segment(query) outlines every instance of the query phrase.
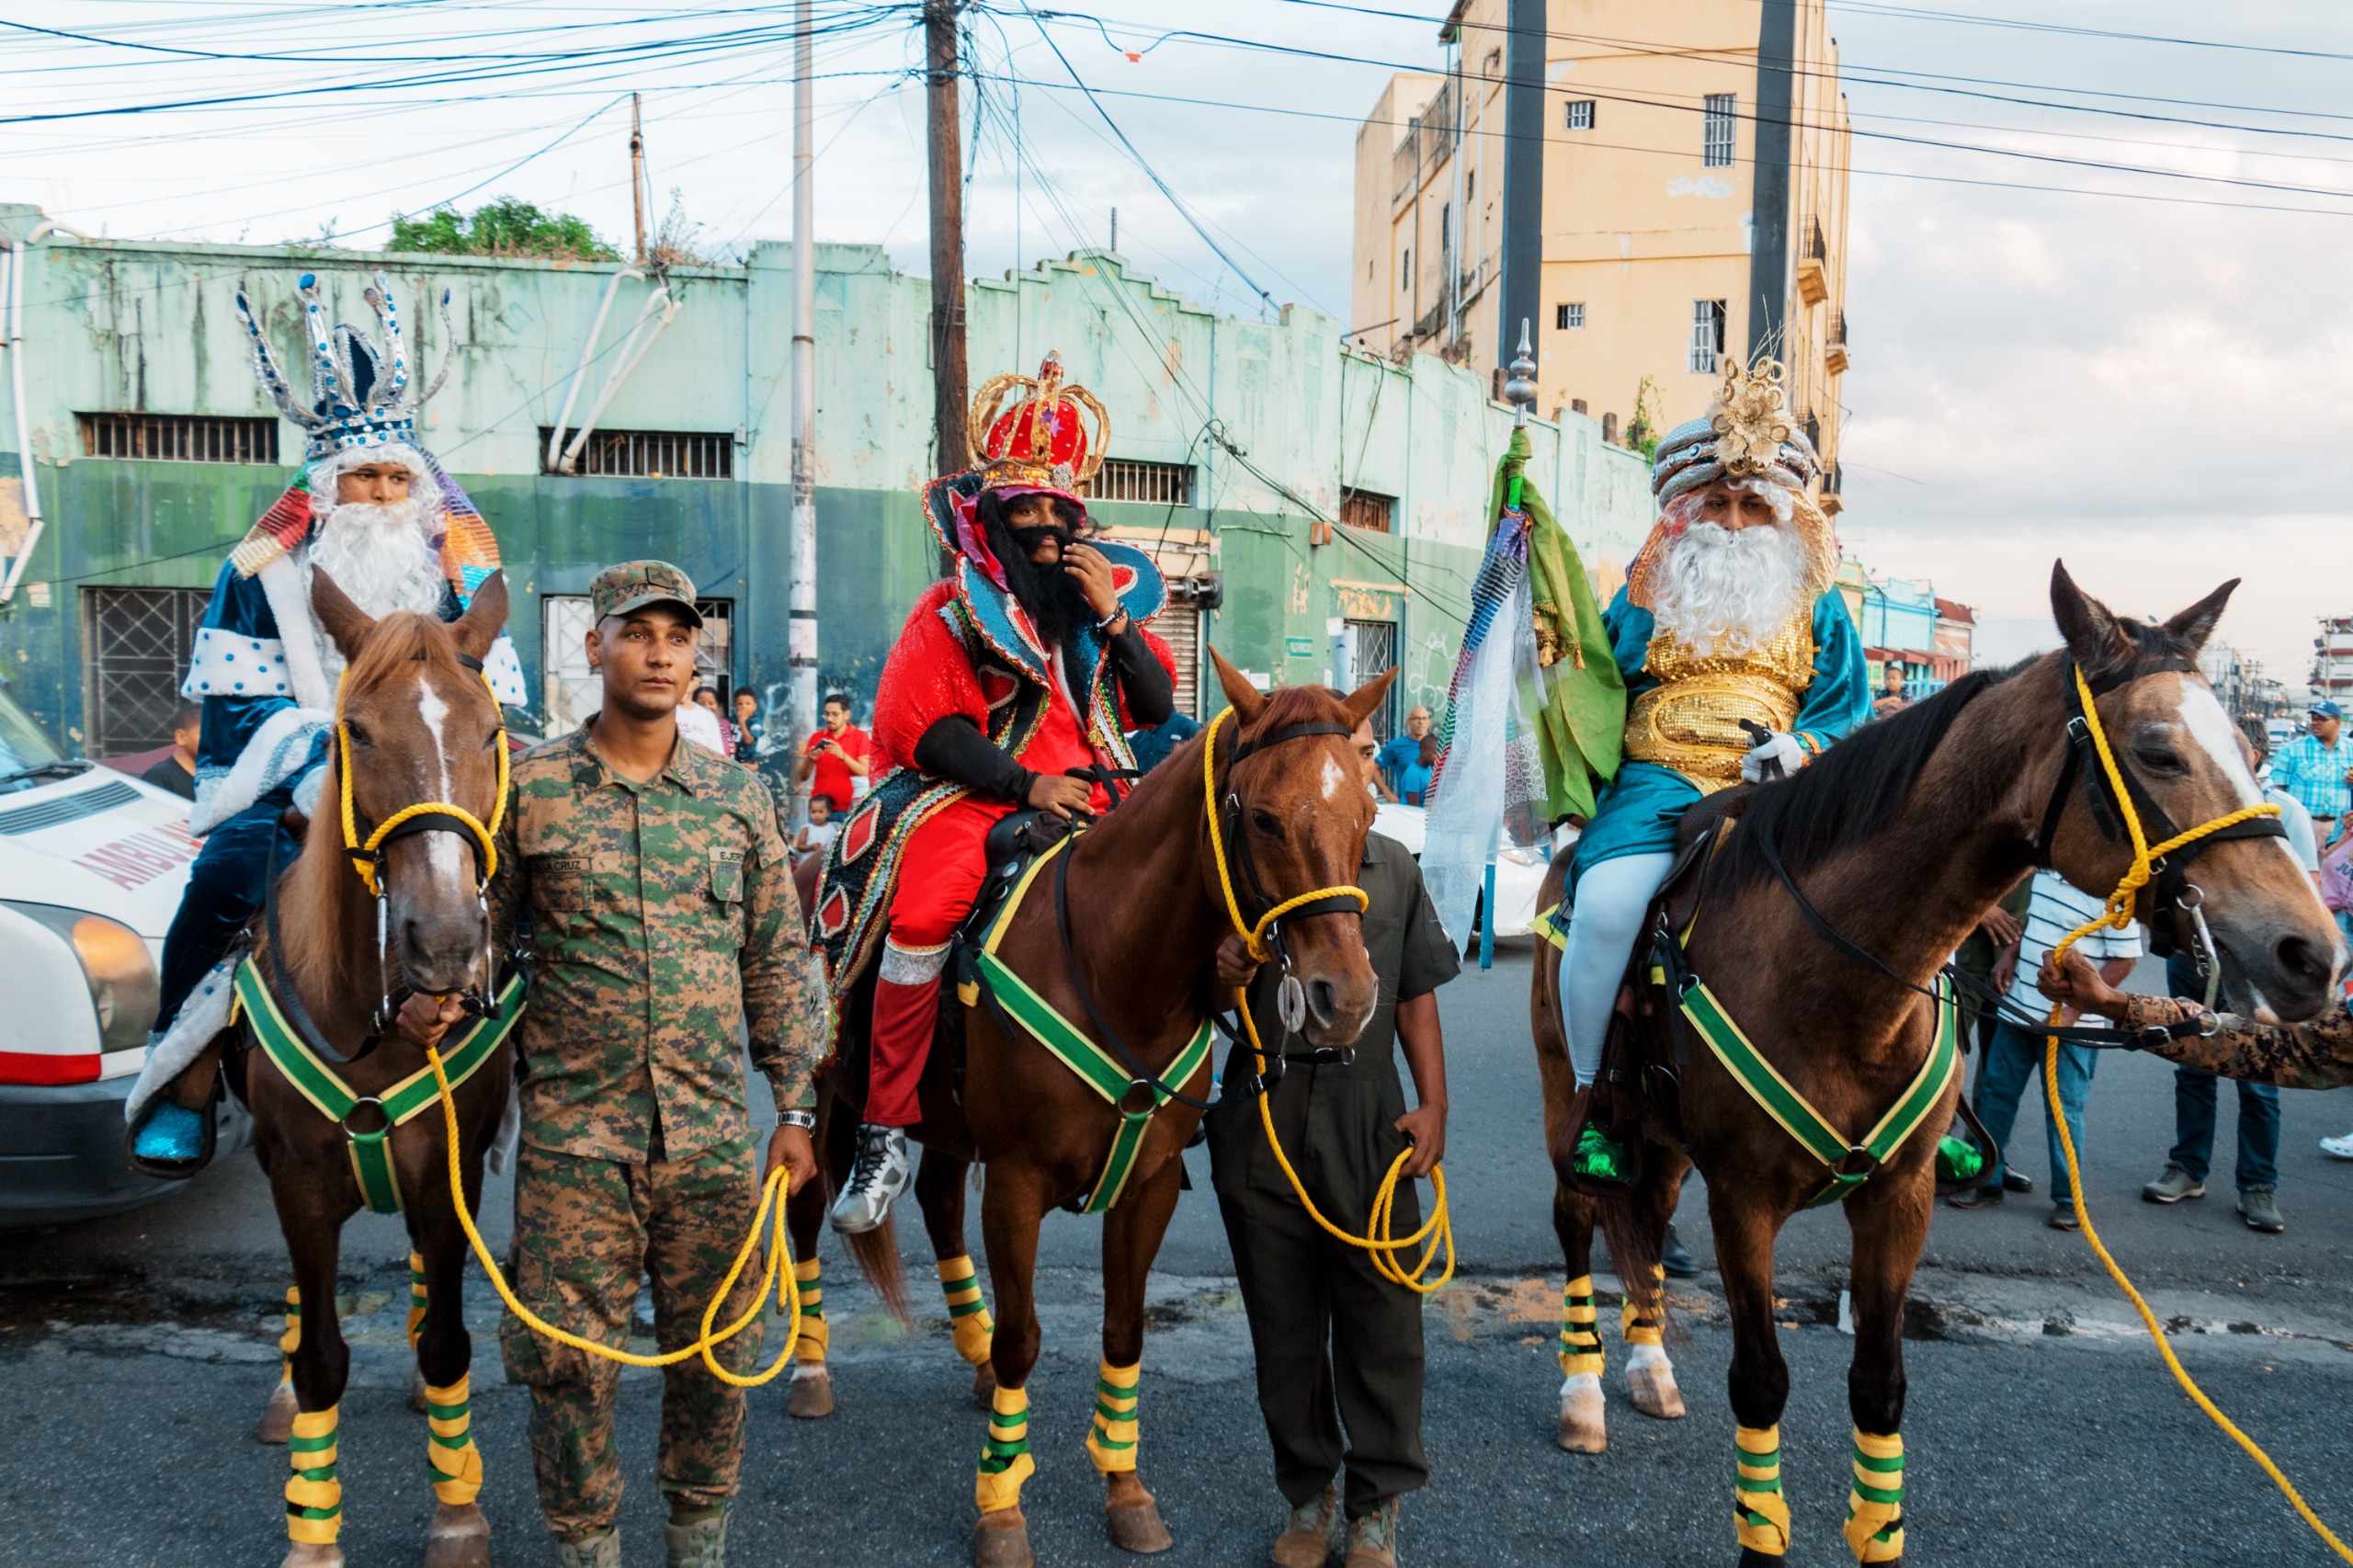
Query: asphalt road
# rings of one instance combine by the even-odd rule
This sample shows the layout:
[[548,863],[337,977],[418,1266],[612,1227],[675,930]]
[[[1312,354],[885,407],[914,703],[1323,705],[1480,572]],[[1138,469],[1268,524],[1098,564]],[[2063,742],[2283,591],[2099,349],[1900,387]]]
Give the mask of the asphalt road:
[[[1922,1562],[2251,1564],[2334,1562],[2256,1469],[2181,1395],[2081,1237],[2049,1231],[2038,1098],[2030,1096],[2016,1153],[2039,1191],[1986,1213],[1939,1210],[1915,1292],[1907,1437],[1911,1560]],[[158,1206],[105,1221],[6,1236],[0,1247],[0,1387],[31,1420],[0,1457],[8,1522],[0,1559],[38,1564],[272,1563],[282,1551],[283,1452],[248,1440],[275,1370],[275,1312],[286,1270],[265,1183],[241,1156]],[[1558,1371],[1551,1355],[1560,1282],[1525,1019],[1526,949],[1443,991],[1454,1104],[1448,1165],[1464,1277],[1429,1309],[1428,1487],[1407,1504],[1404,1560],[1444,1564],[1729,1562],[1730,1417],[1720,1391],[1729,1347],[1711,1273],[1677,1290],[1676,1358],[1691,1415],[1677,1424],[1646,1420],[1626,1405],[1612,1343],[1610,1454],[1576,1459],[1552,1445]],[[2086,1207],[2198,1379],[2339,1526],[2353,1525],[2351,1167],[2323,1160],[2313,1140],[2353,1124],[2353,1096],[2287,1096],[2280,1190],[2289,1233],[2256,1236],[2233,1214],[2228,1192],[2165,1210],[2137,1199],[2172,1141],[2171,1072],[2160,1062],[2120,1052],[2104,1059],[2089,1108]],[[981,1420],[929,1293],[912,1338],[878,1310],[826,1241],[839,1413],[822,1424],[786,1419],[779,1388],[758,1393],[732,1551],[737,1564],[953,1564],[964,1561]],[[1168,1563],[1259,1562],[1278,1515],[1223,1239],[1199,1154],[1160,1261],[1142,1400],[1144,1471],[1179,1542]],[[342,1428],[346,1550],[354,1564],[415,1560],[428,1511],[421,1420],[405,1407],[404,1239],[397,1221],[362,1215],[346,1232],[346,1307],[356,1358]],[[1780,1244],[1793,1396],[1783,1427],[1797,1564],[1844,1563],[1847,1340],[1836,1327],[1845,1232],[1836,1210],[1800,1216]],[[1041,1563],[1120,1562],[1101,1536],[1098,1483],[1081,1451],[1096,1354],[1095,1222],[1057,1214],[1043,1245],[1046,1351],[1032,1386],[1040,1471],[1026,1497]],[[474,1283],[476,1419],[502,1563],[552,1562],[530,1491],[523,1391],[505,1386],[494,1349],[495,1298]],[[656,1383],[632,1373],[622,1392],[629,1561],[659,1561],[659,1502],[651,1482]],[[1679,1229],[1706,1263],[1705,1192],[1688,1187]],[[494,1181],[484,1228],[502,1245],[509,1197]],[[2229,1171],[2232,1114],[2227,1090],[2218,1165]]]

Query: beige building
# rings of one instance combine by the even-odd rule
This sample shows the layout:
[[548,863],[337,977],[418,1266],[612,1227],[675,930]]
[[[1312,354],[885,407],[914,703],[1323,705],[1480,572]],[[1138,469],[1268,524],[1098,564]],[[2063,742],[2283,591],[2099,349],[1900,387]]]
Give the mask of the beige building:
[[[1751,297],[1763,0],[1551,0],[1545,67],[1540,319],[1532,322],[1541,413],[1589,412],[1612,437],[1636,444],[1704,411],[1725,357],[1746,358],[1756,315]],[[1353,244],[1354,340],[1374,353],[1433,352],[1487,375],[1497,393],[1518,327],[1499,348],[1506,0],[1458,0],[1440,34],[1438,69],[1395,74],[1358,131]],[[1822,0],[1796,0],[1787,244],[1781,342],[1767,347],[1789,366],[1790,399],[1825,461],[1824,507],[1837,510],[1838,384],[1847,362],[1844,303],[1850,132]]]

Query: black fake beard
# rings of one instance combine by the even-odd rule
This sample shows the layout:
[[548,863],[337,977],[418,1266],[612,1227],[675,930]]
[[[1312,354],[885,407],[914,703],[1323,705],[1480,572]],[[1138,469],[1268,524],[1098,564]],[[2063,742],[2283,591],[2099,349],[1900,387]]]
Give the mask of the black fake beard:
[[1063,646],[1072,630],[1094,619],[1074,578],[1065,571],[1060,560],[1042,567],[1031,562],[1024,547],[1044,534],[1056,534],[1067,548],[1070,536],[1058,528],[1038,528],[1014,530],[998,522],[991,524],[989,543],[1005,570],[1008,589],[1049,646]]

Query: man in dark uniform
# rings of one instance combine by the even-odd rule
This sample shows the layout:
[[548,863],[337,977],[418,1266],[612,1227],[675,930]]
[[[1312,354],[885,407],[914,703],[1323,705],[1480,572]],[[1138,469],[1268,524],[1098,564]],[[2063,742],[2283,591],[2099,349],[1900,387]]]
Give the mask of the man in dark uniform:
[[[1214,1180],[1251,1327],[1260,1402],[1290,1519],[1271,1552],[1278,1568],[1323,1568],[1340,1506],[1334,1477],[1347,1467],[1347,1568],[1393,1568],[1399,1497],[1427,1479],[1421,1427],[1424,1358],[1420,1297],[1379,1275],[1369,1252],[1333,1240],[1306,1213],[1268,1147],[1256,1099],[1243,1089],[1253,1064],[1246,1046],[1228,1055],[1222,1096],[1206,1117]],[[1459,953],[1431,908],[1416,862],[1401,844],[1370,834],[1357,880],[1370,900],[1363,918],[1364,945],[1380,983],[1380,1001],[1348,1062],[1292,1057],[1270,1091],[1275,1128],[1312,1200],[1333,1222],[1361,1233],[1388,1166],[1411,1144],[1405,1176],[1425,1178],[1443,1155],[1447,1096],[1437,988],[1460,971]],[[1229,937],[1218,958],[1221,985],[1249,984],[1251,1012],[1269,1052],[1281,1049],[1276,965],[1254,971],[1237,937]],[[1411,1235],[1423,1222],[1417,1191],[1401,1182],[1393,1212],[1393,1234]],[[1377,744],[1369,722],[1355,733],[1364,788],[1372,789]],[[1415,1083],[1416,1108],[1407,1110],[1392,1040],[1401,1045]]]

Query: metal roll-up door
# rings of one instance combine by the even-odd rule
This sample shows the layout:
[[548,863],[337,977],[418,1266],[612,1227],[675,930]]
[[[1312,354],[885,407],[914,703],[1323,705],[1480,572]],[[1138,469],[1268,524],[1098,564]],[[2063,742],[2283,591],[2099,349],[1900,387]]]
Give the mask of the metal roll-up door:
[[1151,621],[1150,628],[1170,646],[1175,665],[1174,711],[1199,719],[1199,713],[1202,611],[1176,604]]

